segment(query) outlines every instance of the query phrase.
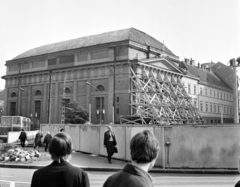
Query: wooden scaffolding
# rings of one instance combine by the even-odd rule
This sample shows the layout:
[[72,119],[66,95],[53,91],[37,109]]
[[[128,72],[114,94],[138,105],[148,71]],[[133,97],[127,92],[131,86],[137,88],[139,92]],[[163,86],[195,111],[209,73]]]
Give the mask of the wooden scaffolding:
[[194,106],[192,102],[192,98],[188,95],[181,81],[180,76],[170,77],[172,76],[162,76],[151,68],[146,71],[143,67],[141,75],[137,74],[130,66],[131,76],[131,115],[127,116],[121,116],[120,119],[121,124],[148,124],[161,125],[184,124],[203,124],[204,122],[203,118],[199,114],[198,109]]

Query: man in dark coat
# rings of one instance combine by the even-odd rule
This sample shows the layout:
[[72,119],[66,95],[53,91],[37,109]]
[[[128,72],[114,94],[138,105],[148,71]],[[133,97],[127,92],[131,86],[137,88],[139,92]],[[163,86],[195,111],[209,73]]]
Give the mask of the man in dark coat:
[[42,131],[38,131],[38,132],[35,137],[34,146],[34,150],[36,148],[39,152],[39,147],[40,147],[42,143],[41,139],[43,136],[41,132]]
[[49,144],[52,138],[52,137],[49,131],[47,131],[47,133],[45,137],[44,136],[44,141],[43,142],[45,145],[45,153],[47,151],[48,147]]
[[118,145],[117,144],[114,132],[112,131],[112,127],[110,126],[108,126],[108,132],[107,130],[104,134],[104,145],[106,148],[108,156],[108,160],[110,164],[111,162],[111,158],[114,153],[114,146]]
[[146,130],[144,131],[136,134],[132,139],[130,143],[130,147],[132,163],[131,164],[127,164],[123,169],[109,177],[105,182],[103,186],[104,187],[152,187],[152,178],[148,172],[154,165],[156,160],[158,156],[158,153],[160,149],[158,140],[156,138],[150,131]]
[[23,128],[20,134],[19,139],[21,143],[21,146],[24,147],[25,147],[25,142],[27,139],[27,135],[25,131],[24,130]]
[[71,165],[69,162],[73,148],[71,137],[66,133],[65,132],[61,132],[54,135],[49,145],[49,152],[53,161],[50,165],[41,168],[35,171],[33,175],[31,183],[31,187],[90,187],[88,175],[85,171],[80,168]]

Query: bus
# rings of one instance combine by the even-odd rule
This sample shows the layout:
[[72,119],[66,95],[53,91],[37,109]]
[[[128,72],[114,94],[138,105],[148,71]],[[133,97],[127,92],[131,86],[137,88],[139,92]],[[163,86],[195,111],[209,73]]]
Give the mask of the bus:
[[8,136],[8,132],[15,131],[21,131],[21,129],[24,129],[26,131],[30,131],[31,121],[32,120],[26,117],[20,116],[3,116],[1,117],[0,130],[0,140],[1,138],[4,143],[6,141]]

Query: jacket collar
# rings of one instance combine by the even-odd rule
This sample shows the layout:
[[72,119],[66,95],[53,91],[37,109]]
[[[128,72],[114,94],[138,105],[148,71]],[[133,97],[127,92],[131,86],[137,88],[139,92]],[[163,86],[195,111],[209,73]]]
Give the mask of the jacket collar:
[[127,164],[123,169],[124,171],[132,174],[135,175],[141,176],[148,180],[150,180],[152,183],[153,179],[150,174],[140,168],[136,166],[134,166],[131,164]]

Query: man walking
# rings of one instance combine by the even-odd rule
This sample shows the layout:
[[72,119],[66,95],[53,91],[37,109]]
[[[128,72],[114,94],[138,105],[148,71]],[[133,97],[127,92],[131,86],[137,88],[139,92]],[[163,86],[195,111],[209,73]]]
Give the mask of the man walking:
[[158,140],[156,138],[150,131],[146,130],[144,131],[136,134],[132,139],[130,143],[130,147],[132,163],[131,164],[127,164],[123,169],[109,177],[105,182],[103,186],[104,187],[152,187],[152,178],[148,172],[154,165],[156,160],[158,156],[158,153],[160,149]]
[[111,165],[111,158],[114,153],[114,146],[118,145],[117,144],[114,132],[112,131],[112,127],[110,126],[108,126],[108,131],[105,132],[104,137],[104,145],[106,148],[108,156],[108,160]]
[[20,134],[19,139],[21,143],[21,146],[24,147],[25,147],[25,142],[27,139],[27,135],[25,131],[23,130],[25,129],[20,129],[22,130]]

